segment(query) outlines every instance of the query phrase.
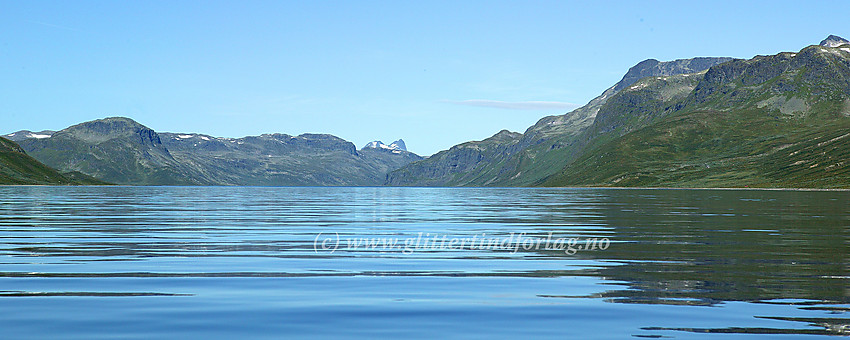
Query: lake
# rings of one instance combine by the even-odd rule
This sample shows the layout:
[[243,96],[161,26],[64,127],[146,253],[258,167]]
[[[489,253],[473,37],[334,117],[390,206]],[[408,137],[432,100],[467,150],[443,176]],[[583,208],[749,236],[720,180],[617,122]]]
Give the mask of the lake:
[[850,192],[822,191],[619,189],[155,187],[0,187],[0,307],[5,312],[0,322],[3,338],[132,339],[282,338],[627,338],[726,339],[850,335],[850,246]]

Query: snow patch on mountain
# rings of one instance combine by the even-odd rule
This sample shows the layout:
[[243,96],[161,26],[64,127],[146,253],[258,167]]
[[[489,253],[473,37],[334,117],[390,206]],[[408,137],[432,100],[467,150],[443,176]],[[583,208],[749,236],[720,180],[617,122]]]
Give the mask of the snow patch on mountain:
[[838,47],[845,44],[849,44],[850,42],[848,40],[838,36],[834,35],[831,35],[819,43],[821,46],[830,47]]
[[373,141],[366,144],[363,148],[364,149],[370,148],[375,149],[381,149],[397,151],[407,151],[406,146],[403,140],[400,139],[388,145],[380,141]]
[[53,131],[32,132],[27,130],[23,130],[25,131],[20,131],[13,133],[8,134],[4,136],[9,139],[15,141],[19,141],[27,139],[43,139],[51,137],[53,133]]

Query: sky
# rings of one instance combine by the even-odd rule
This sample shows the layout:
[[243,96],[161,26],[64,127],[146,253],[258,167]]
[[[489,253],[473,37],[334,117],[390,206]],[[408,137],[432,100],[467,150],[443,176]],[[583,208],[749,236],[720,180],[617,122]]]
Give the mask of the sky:
[[0,0],[0,132],[59,130],[81,122],[113,116],[127,116],[159,132],[195,132],[226,138],[269,133],[329,133],[352,142],[359,148],[376,139],[388,143],[402,137],[410,151],[426,156],[467,141],[484,139],[504,129],[521,132],[545,116],[563,114],[587,102],[621,79],[628,68],[645,59],[669,60],[702,56],[723,56],[743,58],[801,49],[834,34],[850,38],[850,27],[843,18],[850,10],[850,1],[475,1],[355,1],[234,1],[16,1]]

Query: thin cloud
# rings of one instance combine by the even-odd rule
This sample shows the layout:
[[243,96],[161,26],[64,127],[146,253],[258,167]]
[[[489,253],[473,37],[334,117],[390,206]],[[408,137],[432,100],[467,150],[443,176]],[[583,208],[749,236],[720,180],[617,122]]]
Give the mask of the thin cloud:
[[78,29],[73,28],[54,24],[38,21],[26,20],[25,21],[32,24],[35,24],[59,29],[71,31],[80,32],[80,30]]
[[444,102],[460,105],[495,108],[518,110],[539,110],[572,109],[578,107],[579,105],[573,103],[552,101],[528,101],[514,102],[491,100],[471,99],[473,100],[462,100],[458,101],[454,100],[447,100]]

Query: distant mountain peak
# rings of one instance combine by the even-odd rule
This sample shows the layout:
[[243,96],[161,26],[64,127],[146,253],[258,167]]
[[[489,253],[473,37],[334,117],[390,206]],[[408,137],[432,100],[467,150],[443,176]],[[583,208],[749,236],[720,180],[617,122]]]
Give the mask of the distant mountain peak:
[[61,131],[78,130],[93,130],[88,132],[103,134],[115,133],[117,131],[129,129],[136,129],[147,128],[132,119],[124,117],[110,117],[106,118],[89,121],[74,125]]
[[373,141],[366,144],[362,149],[383,149],[390,150],[407,151],[406,146],[403,140],[399,139],[388,145],[383,143],[382,141]]
[[680,59],[669,61],[659,61],[655,59],[649,59],[642,61],[629,69],[620,82],[614,85],[613,89],[615,93],[626,88],[641,79],[650,76],[668,76],[701,72],[711,67],[721,63],[733,60],[733,58],[725,57],[697,57],[688,59]]
[[846,44],[850,43],[848,40],[838,36],[834,35],[829,35],[827,38],[820,42],[819,46],[832,47],[837,47]]
[[19,131],[2,136],[16,142],[32,138],[37,139],[42,139],[51,137],[56,131],[46,130],[38,132],[34,132],[27,130]]
[[86,122],[74,125],[56,133],[51,137],[62,136],[72,136],[77,139],[83,140],[94,143],[99,143],[116,138],[123,138],[130,137],[144,144],[153,145],[160,145],[161,141],[157,133],[151,129],[129,118],[123,117],[110,117]]
[[390,147],[394,147],[393,148],[405,151],[407,151],[407,149],[405,143],[402,139],[399,139],[390,144]]

